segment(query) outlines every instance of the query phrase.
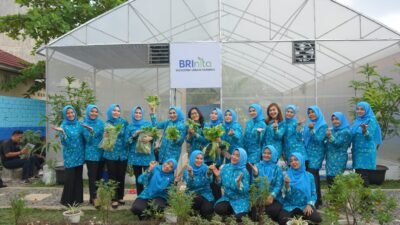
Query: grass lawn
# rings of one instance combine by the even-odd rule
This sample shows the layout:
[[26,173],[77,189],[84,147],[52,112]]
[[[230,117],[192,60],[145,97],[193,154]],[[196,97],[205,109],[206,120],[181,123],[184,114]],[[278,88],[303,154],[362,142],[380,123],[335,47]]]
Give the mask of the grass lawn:
[[[26,208],[23,213],[20,220],[20,224],[44,225],[45,224],[66,224],[63,217],[62,212],[64,211],[60,210],[40,209]],[[112,224],[138,224],[137,217],[133,215],[130,211],[126,209],[127,210],[118,210],[110,212],[110,221],[112,221]],[[100,211],[94,210],[85,210],[84,214],[81,218],[81,224],[89,225],[92,224],[100,224],[101,219],[101,215]],[[0,225],[11,225],[13,224],[11,209],[0,209]],[[96,223],[91,223],[92,220]]]

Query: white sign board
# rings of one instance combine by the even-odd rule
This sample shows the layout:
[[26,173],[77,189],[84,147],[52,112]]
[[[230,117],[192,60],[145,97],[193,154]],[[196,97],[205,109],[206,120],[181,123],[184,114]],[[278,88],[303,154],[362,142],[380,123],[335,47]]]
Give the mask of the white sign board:
[[221,87],[222,83],[221,68],[220,43],[208,42],[206,43],[170,43],[170,72],[171,88],[202,88]]

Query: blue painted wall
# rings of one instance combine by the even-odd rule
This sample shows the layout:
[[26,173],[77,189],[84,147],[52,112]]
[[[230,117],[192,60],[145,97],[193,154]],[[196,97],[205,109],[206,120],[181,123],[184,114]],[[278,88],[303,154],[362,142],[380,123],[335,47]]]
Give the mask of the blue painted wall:
[[45,101],[39,100],[21,98],[4,96],[0,96],[0,140],[4,140],[9,139],[13,131],[18,130],[24,131],[29,129],[32,130],[40,130],[45,137],[45,125],[39,125],[39,123],[45,114]]

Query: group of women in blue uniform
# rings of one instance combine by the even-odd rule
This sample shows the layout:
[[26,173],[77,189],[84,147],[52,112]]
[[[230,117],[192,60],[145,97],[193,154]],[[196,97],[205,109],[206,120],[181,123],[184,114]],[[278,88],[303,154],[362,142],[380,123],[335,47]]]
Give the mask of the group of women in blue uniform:
[[[179,107],[170,107],[167,121],[158,122],[155,108],[151,108],[150,121],[144,120],[144,109],[139,106],[133,108],[131,125],[121,117],[121,107],[113,103],[107,111],[107,123],[114,125],[122,124],[122,128],[115,145],[112,151],[104,151],[98,146],[103,136],[105,124],[98,116],[99,110],[95,105],[88,105],[84,122],[77,122],[75,111],[72,106],[66,106],[63,111],[64,120],[60,128],[54,128],[59,131],[63,147],[64,164],[66,169],[66,181],[61,202],[63,204],[81,203],[83,199],[82,180],[82,165],[86,162],[88,169],[90,196],[91,202],[96,200],[95,183],[99,178],[104,158],[109,174],[109,178],[119,183],[113,203],[114,208],[123,203],[124,179],[127,165],[133,166],[136,179],[138,196],[130,210],[140,218],[152,199],[160,211],[167,206],[167,189],[181,176],[174,176],[182,149],[182,144],[186,141],[189,145],[189,162],[184,168],[183,179],[186,183],[187,189],[196,193],[193,208],[208,219],[214,212],[223,216],[234,214],[238,220],[252,211],[249,201],[249,191],[252,181],[259,176],[268,178],[270,195],[264,212],[280,224],[286,224],[287,220],[295,215],[300,215],[314,223],[320,223],[321,219],[316,209],[321,203],[319,170],[322,166],[322,162],[326,160],[327,181],[331,184],[335,176],[345,171],[348,158],[348,148],[352,146],[353,169],[363,177],[367,186],[369,172],[376,169],[376,146],[382,142],[379,125],[368,102],[358,102],[355,111],[356,119],[351,127],[342,112],[331,113],[331,127],[330,129],[319,106],[309,106],[306,112],[308,117],[306,122],[296,119],[296,105],[288,105],[283,113],[276,103],[269,104],[266,119],[260,104],[251,104],[248,109],[249,119],[244,130],[238,121],[234,109],[229,109],[224,112],[217,108],[212,109],[207,124],[200,110],[196,107],[189,109],[187,117],[200,125],[197,130],[188,127],[184,121],[184,115]],[[203,149],[211,142],[203,136],[203,128],[222,125],[224,132],[223,136],[214,141],[220,142],[225,141],[229,143],[229,147],[222,146],[218,157],[214,159],[204,154]],[[163,130],[157,158],[155,141],[151,138],[137,140],[143,127],[156,127]],[[136,143],[139,141],[151,143],[151,152],[147,154],[136,152]],[[180,137],[176,140],[167,140],[165,132],[170,125],[176,127]],[[286,171],[276,164],[281,157],[290,166]],[[253,209],[253,218],[257,218]]]

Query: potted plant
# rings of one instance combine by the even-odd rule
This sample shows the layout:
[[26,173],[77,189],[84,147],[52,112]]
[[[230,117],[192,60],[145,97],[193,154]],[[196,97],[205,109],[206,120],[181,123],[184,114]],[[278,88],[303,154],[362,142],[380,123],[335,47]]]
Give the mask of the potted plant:
[[68,208],[67,210],[63,212],[64,219],[68,221],[70,223],[79,223],[80,221],[80,217],[82,213],[82,212],[79,205],[74,203],[73,205],[68,204]]
[[341,215],[345,215],[346,220],[345,224],[351,225],[364,224],[367,222],[376,221],[380,224],[388,223],[394,219],[393,214],[397,206],[397,204],[393,198],[389,198],[385,193],[380,190],[372,190],[369,188],[364,187],[362,179],[359,174],[351,173],[345,176],[343,174],[336,176],[333,185],[328,190],[324,197],[326,204],[324,211],[329,222],[336,224],[338,224]]
[[[360,81],[354,80],[350,80],[350,85],[355,91],[355,97],[352,97],[350,101],[352,108],[360,101],[367,101],[373,110],[382,132],[382,140],[384,140],[399,135],[400,117],[399,119],[400,111],[400,84],[396,83],[393,79],[379,74],[376,70],[376,66],[372,66],[368,64],[364,65],[358,73],[366,78]],[[371,172],[370,176],[369,176],[371,184],[382,184],[385,178],[385,174],[388,169],[386,166],[381,165],[377,165],[376,170]],[[400,63],[394,65],[400,69]],[[350,112],[354,115],[354,111]],[[379,144],[376,148],[379,149]]]
[[192,212],[192,207],[194,196],[193,192],[190,192],[183,190],[176,186],[171,186],[168,191],[168,197],[167,201],[169,206],[166,210],[165,213],[166,222],[172,223],[176,223],[182,225],[187,221],[190,216]]
[[290,225],[308,225],[308,224],[307,220],[303,220],[302,217],[294,217],[292,218],[285,224]]

